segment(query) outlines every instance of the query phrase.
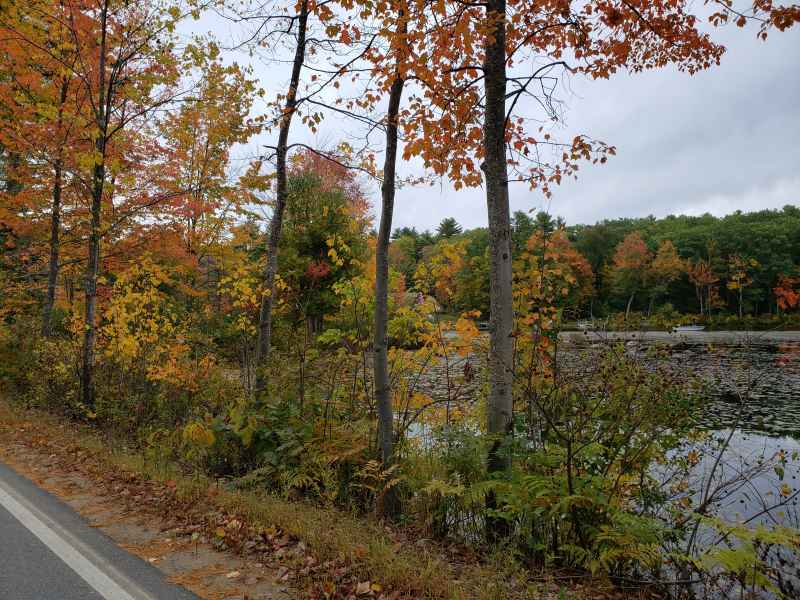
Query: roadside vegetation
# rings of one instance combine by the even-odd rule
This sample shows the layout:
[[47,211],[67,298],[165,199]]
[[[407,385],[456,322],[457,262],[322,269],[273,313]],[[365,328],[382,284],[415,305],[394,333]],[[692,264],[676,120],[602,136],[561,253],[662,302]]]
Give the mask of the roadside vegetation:
[[[569,590],[539,586],[554,579],[603,593],[796,597],[799,535],[783,518],[800,493],[784,476],[797,458],[780,452],[734,469],[727,458],[733,432],[720,436],[698,430],[695,417],[704,400],[704,387],[662,363],[657,352],[634,355],[623,346],[598,345],[577,356],[565,352],[558,334],[569,320],[603,315],[629,328],[645,314],[651,324],[692,321],[787,326],[797,321],[800,218],[795,208],[749,215],[613,222],[569,229],[545,215],[508,214],[508,179],[520,178],[547,196],[584,161],[606,162],[615,148],[582,135],[563,142],[529,130],[516,100],[534,95],[550,120],[555,118],[549,81],[565,68],[590,79],[670,65],[691,73],[714,66],[724,52],[684,2],[553,4],[311,2],[276,4],[32,0],[0,3],[0,174],[0,377],[2,393],[19,408],[42,410],[90,428],[129,450],[138,475],[222,486],[217,503],[266,527],[275,526],[314,550],[318,561],[352,562],[361,578],[331,569],[307,585],[316,597],[535,597]],[[457,188],[484,185],[489,228],[464,232],[454,218],[443,221],[435,234],[392,229],[396,186],[416,181],[395,174],[413,156]],[[241,50],[275,50],[271,65],[291,66],[285,87],[265,100],[251,69],[230,62],[213,39],[180,37],[177,32],[208,9],[242,28]],[[719,1],[712,24],[754,22],[761,37],[800,21],[797,8],[757,2],[743,12]],[[766,473],[778,478],[757,517],[736,519],[720,510],[725,498]],[[319,149],[293,138],[292,125],[316,132],[326,117],[366,130],[363,147],[347,142]],[[250,161],[233,160],[236,149],[258,134],[275,142]],[[522,76],[508,65],[538,65],[529,56],[546,57],[548,66]],[[371,184],[381,182],[379,220],[370,215]],[[747,404],[751,386],[738,389],[740,406]],[[422,555],[413,540],[435,540]],[[583,58],[569,68],[562,56]]]

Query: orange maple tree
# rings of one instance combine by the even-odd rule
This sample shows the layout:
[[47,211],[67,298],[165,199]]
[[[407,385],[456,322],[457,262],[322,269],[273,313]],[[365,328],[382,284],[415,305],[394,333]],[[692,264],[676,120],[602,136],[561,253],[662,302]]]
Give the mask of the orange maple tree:
[[778,308],[785,311],[791,310],[800,305],[800,277],[796,276],[783,276],[779,278],[776,286],[773,290]]
[[652,254],[641,236],[640,232],[632,232],[626,236],[616,249],[612,259],[611,274],[614,287],[621,293],[628,297],[626,308],[626,318],[628,318],[635,295],[646,285],[648,272],[652,259]]

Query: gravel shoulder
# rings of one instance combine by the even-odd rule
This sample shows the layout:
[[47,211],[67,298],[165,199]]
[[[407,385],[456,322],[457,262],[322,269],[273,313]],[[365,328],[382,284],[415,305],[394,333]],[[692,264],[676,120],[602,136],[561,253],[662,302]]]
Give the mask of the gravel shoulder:
[[[58,445],[58,440],[47,440],[33,423],[15,421],[0,403],[0,463],[39,488],[58,498],[74,511],[74,518],[103,533],[121,549],[113,560],[130,553],[162,573],[167,582],[194,592],[186,595],[154,596],[161,598],[201,598],[205,600],[287,600],[300,597],[282,580],[280,567],[256,556],[239,555],[215,547],[216,536],[209,536],[203,522],[190,512],[166,510],[172,502],[170,486],[139,481],[122,472],[112,473],[104,472],[100,465],[88,451]],[[19,551],[37,549],[31,540],[23,537]],[[104,547],[103,552],[108,555],[115,554],[114,550]],[[11,527],[14,523],[7,518],[1,522]],[[51,561],[57,569],[59,561]],[[81,523],[73,525],[78,531]]]

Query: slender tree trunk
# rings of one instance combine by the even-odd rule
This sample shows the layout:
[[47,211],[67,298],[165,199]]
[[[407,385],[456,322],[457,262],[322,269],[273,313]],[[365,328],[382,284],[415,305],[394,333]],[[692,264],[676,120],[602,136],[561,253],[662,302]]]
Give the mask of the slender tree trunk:
[[626,321],[628,319],[632,304],[632,303],[634,299],[635,293],[632,293],[629,298],[628,302],[627,303],[625,317]]
[[23,185],[18,179],[18,172],[17,172],[22,164],[22,156],[17,152],[8,152],[6,161],[5,176],[5,191],[11,195],[18,195],[23,189]]
[[108,125],[108,107],[110,100],[106,95],[106,46],[108,3],[103,4],[100,17],[101,35],[99,53],[99,65],[98,98],[95,115],[97,128],[95,146],[97,157],[94,164],[93,175],[91,218],[87,267],[85,275],[85,330],[82,357],[81,396],[83,404],[88,407],[94,407],[94,384],[93,377],[96,334],[96,302],[97,280],[100,258],[100,232],[102,207],[106,170],[105,166]]
[[[52,333],[52,313],[54,305],[59,266],[60,240],[60,229],[63,163],[62,158],[63,148],[59,147],[57,151],[57,157],[54,163],[54,178],[52,196],[50,254],[48,276],[47,294],[43,310],[42,325],[42,335],[49,338]],[[57,130],[60,132],[63,121],[63,110],[67,97],[69,81],[65,76],[62,80],[57,120]]]
[[281,237],[283,217],[288,198],[288,176],[287,167],[288,137],[292,119],[296,110],[297,94],[302,66],[305,59],[307,22],[308,18],[308,0],[302,0],[297,24],[298,28],[297,40],[291,76],[279,132],[278,142],[276,150],[276,201],[272,218],[270,222],[267,251],[267,262],[264,272],[264,292],[261,303],[259,318],[259,326],[255,360],[256,372],[255,396],[263,392],[266,382],[265,375],[266,365],[271,348],[272,312],[274,296],[274,282],[278,267],[278,250]]
[[[396,187],[395,182],[398,139],[398,114],[405,81],[398,76],[391,84],[387,117],[386,140],[386,150],[381,191],[381,211],[376,250],[376,267],[374,328],[374,382],[379,421],[379,438],[382,462],[386,470],[393,462],[393,418],[392,395],[388,366],[388,294],[389,272],[389,249]],[[397,497],[391,489],[384,501],[384,515],[394,516],[398,511]]]
[[739,319],[741,320],[743,317],[743,297],[741,284],[738,291],[739,311]]
[[100,254],[100,234],[102,199],[104,189],[105,167],[103,163],[95,165],[93,177],[93,187],[91,217],[91,231],[89,239],[89,252],[85,277],[85,328],[82,360],[83,364],[81,386],[82,400],[85,406],[90,407],[94,406],[94,393],[93,372],[96,337],[96,304],[97,282]]
[[[490,246],[490,344],[488,365],[489,373],[489,391],[487,417],[487,432],[492,439],[487,466],[490,473],[502,472],[510,467],[509,441],[512,433],[513,336],[511,232],[506,153],[505,145],[506,77],[505,21],[506,0],[488,0],[486,17],[493,29],[493,34],[485,40],[484,76],[485,94],[485,109],[483,135],[485,156],[482,168],[485,176]],[[503,520],[488,518],[487,533],[491,541],[507,536],[507,526]],[[496,500],[491,493],[487,498],[487,507],[496,508]]]
[[42,335],[49,338],[52,333],[52,313],[54,305],[59,266],[61,202],[62,184],[62,162],[59,157],[54,163],[54,178],[51,213],[51,233],[47,293],[43,310],[42,323]]

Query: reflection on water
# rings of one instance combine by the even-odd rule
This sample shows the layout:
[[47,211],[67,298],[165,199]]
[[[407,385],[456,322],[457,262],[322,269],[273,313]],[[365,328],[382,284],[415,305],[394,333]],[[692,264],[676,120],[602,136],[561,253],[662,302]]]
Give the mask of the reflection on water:
[[[663,356],[671,368],[685,372],[688,379],[696,378],[704,384],[706,403],[696,418],[700,427],[712,432],[718,440],[724,440],[733,427],[734,431],[716,477],[725,480],[733,473],[755,469],[760,463],[772,460],[779,455],[787,456],[786,468],[779,474],[771,469],[760,473],[728,496],[719,508],[719,514],[735,521],[751,518],[780,497],[780,491],[785,483],[792,494],[797,491],[800,480],[800,461],[796,460],[800,446],[800,341],[782,341],[778,343],[768,343],[753,337],[732,335],[726,343],[694,343],[687,341],[667,346]],[[797,501],[793,500],[778,520],[785,524],[799,525],[800,519],[795,509]],[[698,475],[703,477],[703,470],[709,468],[709,461],[703,461],[698,467]],[[775,521],[775,515],[766,515],[757,522]],[[641,352],[646,346],[638,344],[634,349],[629,341],[631,351]]]

